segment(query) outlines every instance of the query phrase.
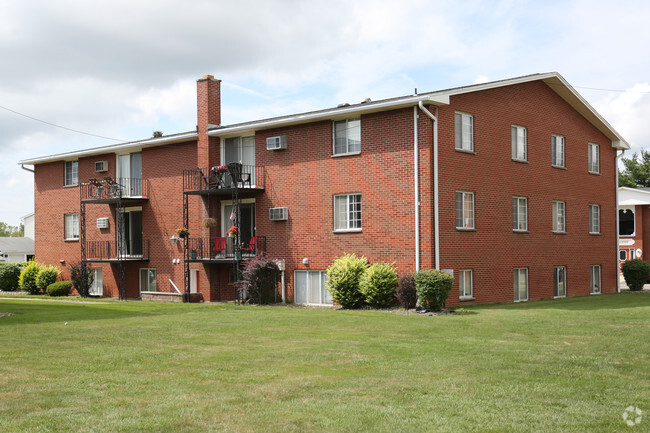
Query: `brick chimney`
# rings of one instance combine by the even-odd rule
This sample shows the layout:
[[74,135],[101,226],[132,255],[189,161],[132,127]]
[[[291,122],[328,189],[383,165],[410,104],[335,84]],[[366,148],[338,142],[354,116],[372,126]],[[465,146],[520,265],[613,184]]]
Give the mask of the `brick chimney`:
[[220,86],[221,81],[216,79],[211,75],[206,75],[197,80],[197,121],[198,135],[197,166],[202,168],[217,165],[219,156],[219,137],[207,137],[208,125],[221,125]]

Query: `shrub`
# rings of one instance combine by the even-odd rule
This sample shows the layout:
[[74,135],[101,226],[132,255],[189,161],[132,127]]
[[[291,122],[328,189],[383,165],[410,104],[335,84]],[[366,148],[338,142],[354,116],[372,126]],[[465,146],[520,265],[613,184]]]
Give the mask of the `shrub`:
[[243,281],[239,284],[239,290],[246,290],[248,296],[253,303],[265,304],[275,302],[277,293],[277,284],[280,273],[279,269],[275,261],[262,254],[249,260],[242,274]]
[[364,257],[358,257],[353,254],[346,254],[343,256],[335,259],[331,266],[327,270],[327,278],[326,286],[335,302],[346,308],[359,308],[363,303],[364,297],[360,291],[359,280],[361,276],[368,266],[368,260]]
[[397,275],[393,264],[381,263],[376,263],[367,268],[360,278],[359,282],[360,292],[363,294],[365,302],[375,308],[382,308],[389,307],[395,304],[395,293],[398,282]]
[[625,281],[631,291],[637,291],[642,290],[650,275],[650,264],[643,260],[639,259],[634,259],[623,262],[622,269]]
[[432,311],[440,311],[444,309],[446,300],[451,290],[453,283],[453,277],[445,272],[437,270],[430,269],[420,271],[416,273],[414,278],[415,282],[417,295],[421,306]]
[[88,297],[90,288],[92,286],[94,279],[93,273],[88,270],[87,266],[74,262],[69,265],[70,273],[70,278],[73,286],[82,297]]
[[21,269],[19,265],[14,263],[4,263],[0,265],[0,291],[10,291],[17,290],[19,286],[19,278],[21,273]]
[[400,278],[396,293],[396,296],[400,304],[406,309],[412,309],[416,307],[417,301],[417,295],[414,278],[412,275],[405,276]]
[[21,290],[25,290],[31,294],[38,294],[40,290],[37,285],[36,281],[37,277],[41,270],[42,270],[43,266],[32,260],[28,264],[22,271],[19,278],[19,286]]
[[56,282],[51,284],[47,286],[46,291],[47,294],[53,297],[60,296],[68,296],[70,293],[72,287],[72,283],[68,281],[62,281]]
[[36,284],[39,291],[45,292],[49,285],[55,283],[60,274],[60,270],[55,267],[50,265],[41,269],[36,278]]

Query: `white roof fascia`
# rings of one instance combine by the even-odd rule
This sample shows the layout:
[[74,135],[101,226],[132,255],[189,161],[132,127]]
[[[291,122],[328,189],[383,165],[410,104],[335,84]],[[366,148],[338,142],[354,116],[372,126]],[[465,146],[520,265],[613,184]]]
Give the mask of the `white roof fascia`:
[[160,137],[137,141],[99,147],[40,157],[23,160],[18,162],[19,165],[31,165],[64,160],[72,160],[84,157],[109,153],[116,153],[173,143],[181,142],[198,138],[197,132],[190,132],[164,137]]
[[441,105],[449,105],[449,95],[440,95],[433,93],[428,94],[417,95],[391,100],[354,105],[347,107],[339,107],[328,110],[306,113],[245,123],[239,125],[227,126],[208,131],[206,135],[213,136],[221,136],[244,132],[253,132],[259,130],[310,122],[317,120],[344,118],[353,115],[357,115],[402,108],[416,105],[421,101],[426,104]]

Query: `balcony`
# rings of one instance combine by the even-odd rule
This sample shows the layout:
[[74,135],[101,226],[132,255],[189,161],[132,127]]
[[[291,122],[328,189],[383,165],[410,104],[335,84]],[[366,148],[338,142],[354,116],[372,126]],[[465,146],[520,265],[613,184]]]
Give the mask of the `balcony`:
[[233,239],[220,237],[214,238],[190,238],[186,239],[188,255],[185,259],[190,262],[217,263],[232,263],[240,255],[240,260],[246,260],[266,252],[266,237],[262,236],[256,236],[248,242],[243,242],[238,249]]
[[117,203],[118,201],[127,202],[138,202],[148,200],[149,184],[147,179],[135,178],[120,178],[112,179],[109,175],[100,180],[93,178],[86,182],[81,183],[80,188],[80,193],[81,201],[87,203]]
[[140,238],[139,242],[126,242],[119,249],[116,241],[89,241],[85,242],[85,262],[109,262],[114,263],[132,261],[148,261],[150,252],[149,240],[141,240]]
[[240,192],[257,192],[264,191],[265,185],[264,167],[260,167],[251,165],[243,165],[236,163],[225,166],[217,166],[210,168],[200,168],[185,170],[183,172],[183,190],[185,194],[208,195],[214,194],[219,195],[230,195],[235,188]]

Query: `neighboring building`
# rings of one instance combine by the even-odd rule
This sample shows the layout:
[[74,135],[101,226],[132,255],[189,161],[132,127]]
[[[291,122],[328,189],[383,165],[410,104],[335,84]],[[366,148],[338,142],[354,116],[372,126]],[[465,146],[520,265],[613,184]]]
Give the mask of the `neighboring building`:
[[0,263],[9,263],[26,262],[34,258],[34,239],[26,237],[0,237]]
[[646,260],[650,259],[645,253],[645,245],[650,246],[650,188],[638,188],[620,187],[618,197],[619,244],[619,258],[620,264],[627,260],[638,258]]
[[[209,75],[198,80],[198,131],[20,161],[35,169],[36,254],[41,262],[57,265],[82,260],[96,273],[96,294],[137,298],[153,292],[198,292],[208,301],[234,299],[235,260],[263,252],[283,262],[286,298],[298,303],[331,303],[324,285],[326,267],[345,252],[366,256],[370,262],[394,262],[401,276],[429,267],[450,271],[456,277],[448,304],[506,302],[616,291],[618,278],[616,210],[617,152],[630,147],[558,73],[546,73],[440,91],[350,105],[232,125],[221,125],[220,82]],[[187,241],[177,239],[176,230],[184,225],[191,232]],[[233,222],[242,229],[235,239],[225,237]],[[207,217],[216,220],[216,227],[202,226]]]
[[23,235],[28,238],[35,239],[35,220],[34,213],[31,213],[21,218],[23,223],[24,231]]

